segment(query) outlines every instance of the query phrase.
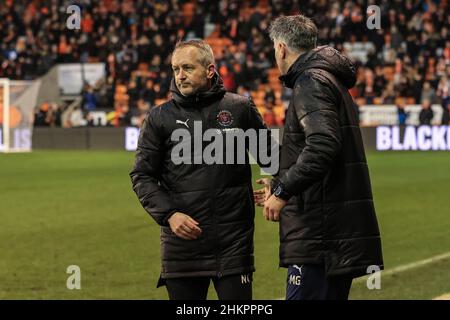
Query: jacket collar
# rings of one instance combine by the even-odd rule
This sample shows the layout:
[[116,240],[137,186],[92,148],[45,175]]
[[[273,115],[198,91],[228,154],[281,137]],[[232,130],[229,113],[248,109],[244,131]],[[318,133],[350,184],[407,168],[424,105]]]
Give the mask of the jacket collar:
[[226,92],[220,75],[216,72],[212,80],[212,86],[209,90],[197,93],[193,95],[187,96],[182,95],[178,89],[175,83],[175,79],[172,79],[170,89],[172,96],[176,103],[183,107],[194,108],[201,108],[207,106],[216,101],[222,98]]
[[287,87],[292,89],[294,87],[296,79],[305,70],[305,66],[312,56],[322,49],[322,47],[319,47],[306,52],[301,54],[290,67],[287,73],[279,77],[279,78],[283,83],[283,85]]
[[349,58],[345,56],[331,46],[320,46],[302,54],[296,60],[289,69],[287,73],[279,78],[287,88],[293,88],[298,77],[304,72],[309,69],[315,69],[327,71],[335,76],[343,85],[349,89],[355,85],[356,79],[356,68]]

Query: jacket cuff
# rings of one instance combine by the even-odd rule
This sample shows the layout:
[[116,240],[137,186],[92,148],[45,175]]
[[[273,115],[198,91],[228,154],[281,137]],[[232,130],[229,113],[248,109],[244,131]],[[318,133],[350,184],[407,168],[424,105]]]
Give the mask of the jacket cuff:
[[292,185],[288,183],[287,179],[286,178],[286,174],[284,174],[283,177],[279,178],[278,180],[278,184],[280,184],[280,182],[283,186],[283,191],[289,195],[289,197],[291,197],[299,193],[294,190],[292,190]]
[[168,212],[168,213],[163,220],[163,226],[170,226],[168,222],[168,221],[173,214],[179,211],[176,209],[174,209]]
[[279,178],[274,176],[270,181],[270,185],[271,193],[273,189],[280,183],[280,179]]
[[276,197],[281,199],[285,201],[288,201],[292,196],[292,194],[286,191],[286,189],[283,183],[281,182],[277,184],[279,185],[275,185],[271,193]]

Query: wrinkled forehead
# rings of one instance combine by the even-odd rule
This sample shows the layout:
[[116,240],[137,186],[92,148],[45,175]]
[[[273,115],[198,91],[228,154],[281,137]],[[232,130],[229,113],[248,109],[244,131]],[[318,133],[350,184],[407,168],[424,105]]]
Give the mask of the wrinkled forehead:
[[193,46],[188,46],[177,49],[173,52],[171,62],[172,66],[180,66],[188,64],[200,65],[199,58],[200,58],[200,54],[199,49]]

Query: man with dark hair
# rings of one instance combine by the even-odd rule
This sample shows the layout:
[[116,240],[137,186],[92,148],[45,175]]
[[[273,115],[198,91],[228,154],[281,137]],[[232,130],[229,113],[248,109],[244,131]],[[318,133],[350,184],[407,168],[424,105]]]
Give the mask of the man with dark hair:
[[316,47],[318,30],[310,19],[301,15],[278,17],[270,26],[270,36],[274,43],[276,61],[282,75],[280,79],[294,92],[287,111],[280,155],[280,173],[270,182],[266,180],[259,181],[267,186],[255,192],[256,203],[264,206],[264,215],[267,220],[280,222],[280,266],[288,268],[286,299],[347,299],[353,278],[365,275],[371,266],[381,270],[383,266],[380,235],[373,202],[369,173],[357,117],[357,109],[348,91],[356,82],[354,66],[349,60],[330,46]]
[[[204,145],[197,151],[195,144],[198,136],[205,136],[207,129],[224,136],[240,130],[255,129],[265,129],[262,119],[253,102],[249,98],[226,92],[221,79],[215,68],[213,52],[206,42],[198,39],[179,43],[174,50],[171,63],[174,75],[171,85],[173,99],[151,110],[142,125],[134,167],[130,174],[134,190],[144,208],[161,227],[162,272],[158,286],[166,284],[170,299],[206,299],[210,280],[214,283],[219,299],[252,299],[252,274],[255,270],[253,252],[254,208],[250,166],[248,162],[235,164],[216,163],[213,164],[197,163],[195,159],[181,164],[174,161],[174,151],[182,142],[174,142],[174,133],[184,129],[191,136],[186,143],[202,155]],[[246,149],[238,147],[237,152],[244,152],[248,161]],[[202,126],[199,133],[196,128],[199,122]],[[234,150],[227,150],[228,155]]]

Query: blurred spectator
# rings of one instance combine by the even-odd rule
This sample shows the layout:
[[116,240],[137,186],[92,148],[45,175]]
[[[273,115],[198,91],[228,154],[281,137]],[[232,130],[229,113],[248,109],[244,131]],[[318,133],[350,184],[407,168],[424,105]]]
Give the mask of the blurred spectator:
[[131,124],[132,113],[130,110],[129,106],[125,104],[125,105],[122,106],[119,112],[118,122],[118,126],[130,126]]
[[237,89],[237,94],[248,97],[251,97],[250,89],[245,86],[239,86]]
[[50,124],[50,120],[48,116],[49,108],[49,103],[45,102],[35,111],[34,120],[34,126],[39,127],[45,126],[49,126]]
[[87,83],[84,87],[82,94],[82,104],[83,110],[87,112],[95,110],[97,107],[97,99],[94,93],[93,87],[88,84]]
[[277,124],[277,120],[272,106],[267,106],[264,111],[263,118],[264,121],[266,125],[270,127],[278,125]]
[[153,89],[155,96],[156,99],[164,99],[166,97],[165,93],[161,91],[161,85],[159,83],[155,83],[157,84],[154,84]]
[[421,94],[421,103],[424,103],[422,102],[427,101],[433,104],[437,102],[437,98],[435,90],[431,87],[431,85],[429,81],[425,81],[427,82],[424,82]]
[[409,113],[408,114],[405,110],[405,103],[404,99],[400,99],[397,105],[398,122],[400,126],[404,126],[406,125],[406,121],[408,117]]
[[99,83],[98,97],[99,97],[98,105],[101,107],[106,108],[111,108],[114,104],[114,94],[115,88],[114,81],[113,77],[109,76],[104,83]]
[[434,114],[433,110],[432,110],[430,102],[428,100],[424,100],[422,103],[422,109],[419,115],[419,119],[420,125],[431,125],[431,122],[433,118]]
[[142,123],[144,120],[146,114],[150,109],[150,105],[147,103],[143,99],[139,99],[137,103],[137,109],[132,118],[131,119],[131,124],[136,126],[140,127]]
[[91,127],[95,126],[94,120],[95,120],[93,115],[92,112],[88,112],[85,118],[86,118],[86,126]]
[[171,76],[172,75],[169,75],[167,71],[162,71],[159,75],[159,81],[161,88],[161,92],[164,94],[168,93],[170,88]]
[[133,80],[131,80],[128,85],[127,92],[128,92],[129,100],[129,105],[133,108],[137,107],[136,106],[137,101],[139,98],[139,90],[138,90],[136,82]]
[[50,126],[53,127],[61,127],[62,123],[62,111],[61,106],[55,103],[52,103],[50,106],[51,113],[50,122]]
[[222,65],[219,69],[219,72],[222,78],[223,82],[223,84],[226,90],[231,92],[235,92],[236,88],[236,84],[235,79],[233,73],[229,72],[229,71],[226,65]]
[[386,87],[387,81],[385,77],[384,72],[382,66],[379,65],[375,67],[375,75],[373,87],[374,94],[379,97],[380,96],[381,96],[383,89]]
[[41,106],[35,111],[34,118],[34,126],[39,127],[44,127],[42,126],[51,127],[61,127],[62,123],[61,124],[62,110],[58,104],[45,102],[41,104]]
[[156,95],[154,91],[154,85],[153,80],[150,80],[150,79],[146,81],[145,86],[145,87],[141,92],[140,98],[144,100],[147,103],[152,106],[155,104]]
[[441,124],[444,125],[450,125],[450,102],[448,102],[446,106],[443,108],[443,112]]
[[275,104],[275,95],[272,89],[267,85],[268,86],[265,86],[264,100],[266,104],[266,106],[271,105],[269,106],[274,106]]
[[255,66],[257,69],[258,74],[260,79],[262,83],[267,83],[268,79],[268,69],[272,67],[272,66],[265,52],[260,52],[256,61],[255,62]]
[[386,91],[385,89],[382,95],[382,99],[384,104],[394,104],[395,102],[396,95],[394,89],[394,84],[395,83],[391,82],[387,85]]
[[438,85],[438,90],[437,94],[441,100],[442,108],[445,110],[447,106],[450,102],[450,79],[447,75],[443,75]]

